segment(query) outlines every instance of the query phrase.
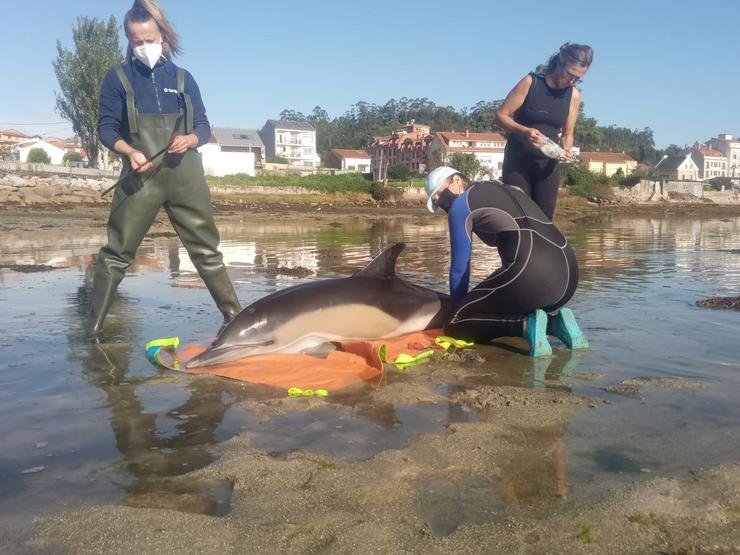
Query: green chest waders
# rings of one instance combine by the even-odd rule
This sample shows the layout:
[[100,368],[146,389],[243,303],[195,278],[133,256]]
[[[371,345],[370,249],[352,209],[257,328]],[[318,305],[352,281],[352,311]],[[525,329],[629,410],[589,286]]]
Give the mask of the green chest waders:
[[[164,207],[175,230],[226,321],[232,319],[240,310],[239,302],[218,250],[219,235],[214,222],[210,193],[206,183],[200,153],[192,149],[181,155],[167,154],[155,162],[153,169],[142,175],[140,180],[127,180],[116,189],[107,226],[108,244],[99,251],[96,263],[92,299],[90,331],[93,335],[102,331],[103,323],[119,284],[160,208]],[[190,97],[184,93],[184,71],[178,67],[177,85],[182,105],[179,114],[139,114],[136,108],[133,88],[119,65],[116,70],[126,92],[127,111],[132,146],[148,158],[169,144],[176,124],[176,134],[187,134],[193,131],[192,113]]]

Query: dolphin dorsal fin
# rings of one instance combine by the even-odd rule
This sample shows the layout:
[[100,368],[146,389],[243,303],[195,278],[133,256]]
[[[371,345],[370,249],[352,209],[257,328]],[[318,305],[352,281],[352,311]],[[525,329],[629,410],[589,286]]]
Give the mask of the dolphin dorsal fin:
[[353,277],[363,277],[390,278],[395,277],[395,267],[397,258],[405,247],[405,243],[397,243],[385,249],[379,254],[363,269],[355,273]]

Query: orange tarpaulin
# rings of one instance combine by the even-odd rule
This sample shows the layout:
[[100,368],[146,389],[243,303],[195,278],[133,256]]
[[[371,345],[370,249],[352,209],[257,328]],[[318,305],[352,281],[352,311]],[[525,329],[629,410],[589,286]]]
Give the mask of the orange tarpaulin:
[[157,357],[157,362],[164,367],[196,374],[209,374],[247,382],[267,385],[285,389],[295,387],[309,389],[325,389],[332,392],[365,382],[376,386],[382,374],[384,361],[392,362],[402,354],[414,356],[434,348],[441,350],[435,343],[435,338],[443,333],[441,329],[416,332],[397,337],[367,341],[340,341],[340,350],[332,351],[324,359],[302,354],[273,354],[248,357],[226,363],[191,369],[187,368],[187,361],[207,349],[207,345],[195,343],[189,344],[174,352],[161,351]]

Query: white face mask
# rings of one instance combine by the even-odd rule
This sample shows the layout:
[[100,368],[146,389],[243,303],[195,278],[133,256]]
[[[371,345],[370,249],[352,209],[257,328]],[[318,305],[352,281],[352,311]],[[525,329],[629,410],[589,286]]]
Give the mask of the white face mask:
[[162,43],[147,43],[133,48],[133,55],[141,62],[152,70],[162,55]]

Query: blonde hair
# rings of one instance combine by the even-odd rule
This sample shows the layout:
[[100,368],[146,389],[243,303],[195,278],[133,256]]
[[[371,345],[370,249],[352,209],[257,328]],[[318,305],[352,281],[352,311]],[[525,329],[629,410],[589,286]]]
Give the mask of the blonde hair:
[[[162,36],[162,52],[165,57],[169,59],[182,53],[179,37],[163,11],[158,5],[156,0],[134,0],[132,7],[125,14],[123,23],[126,34],[128,37],[128,27],[130,23],[143,23],[152,20],[156,23]],[[126,58],[131,59],[134,51],[129,43]]]

